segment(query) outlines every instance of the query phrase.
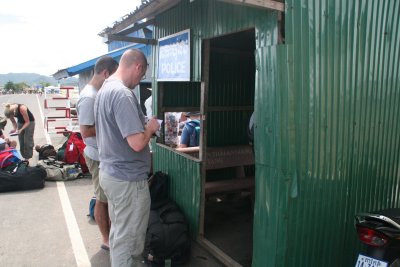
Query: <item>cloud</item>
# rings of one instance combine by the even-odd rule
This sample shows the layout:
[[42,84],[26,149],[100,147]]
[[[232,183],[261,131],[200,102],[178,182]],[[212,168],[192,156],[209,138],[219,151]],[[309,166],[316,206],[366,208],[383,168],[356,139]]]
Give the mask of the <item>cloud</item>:
[[26,23],[26,20],[22,16],[11,14],[6,14],[0,13],[0,25],[15,24],[22,24]]
[[38,0],[34,1],[28,0],[2,1],[0,15],[0,34],[2,38],[0,53],[0,73],[21,72],[36,73],[46,75],[50,75],[61,69],[68,68],[107,53],[107,46],[98,35],[104,28],[112,26],[113,22],[118,20],[123,16],[133,11],[140,2],[139,0],[118,0],[118,4],[99,4],[93,1],[71,0],[62,3],[52,0]]

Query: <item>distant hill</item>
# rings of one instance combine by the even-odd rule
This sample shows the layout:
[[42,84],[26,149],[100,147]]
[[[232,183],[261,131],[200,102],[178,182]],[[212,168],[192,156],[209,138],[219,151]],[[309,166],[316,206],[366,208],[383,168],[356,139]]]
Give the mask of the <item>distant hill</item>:
[[[32,73],[10,73],[6,74],[0,74],[0,86],[4,86],[6,83],[10,81],[14,83],[19,83],[24,82],[30,86],[39,84],[42,82],[49,83],[54,86],[58,86],[58,81],[54,79],[54,78],[50,76],[46,76],[38,74]],[[70,77],[70,78],[60,80],[61,85],[78,85],[78,79],[74,77]]]

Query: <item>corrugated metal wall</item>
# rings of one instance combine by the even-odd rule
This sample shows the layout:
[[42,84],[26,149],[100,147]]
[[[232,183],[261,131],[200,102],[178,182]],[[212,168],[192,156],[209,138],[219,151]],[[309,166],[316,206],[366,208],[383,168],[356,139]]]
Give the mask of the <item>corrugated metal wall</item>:
[[[360,247],[353,224],[353,217],[356,212],[391,207],[399,207],[400,157],[400,72],[399,68],[400,48],[400,2],[395,0],[368,1],[303,0],[288,0],[286,10],[286,46],[258,49],[259,62],[265,61],[265,69],[261,68],[267,78],[257,77],[256,107],[257,111],[256,147],[262,145],[265,152],[256,149],[257,192],[254,235],[255,239],[253,266],[354,266],[356,258],[356,252]],[[286,75],[288,84],[283,83],[282,74]],[[278,63],[286,60],[288,64]]]
[[200,193],[201,184],[200,169],[200,162],[196,162],[165,148],[153,144],[153,157],[154,164],[153,168],[168,174],[171,177],[170,182],[170,189],[169,187],[170,194],[183,211],[190,225],[193,236],[197,235],[199,227]]
[[[253,266],[285,266],[286,257],[292,257],[287,252],[287,246],[294,241],[288,233],[288,225],[291,219],[288,207],[290,198],[297,196],[295,154],[294,104],[296,100],[292,89],[292,82],[290,78],[292,63],[288,46],[269,46],[257,49],[256,54],[256,70],[255,121],[255,150],[256,172],[255,203],[253,237]],[[295,244],[301,247],[305,244]]]
[[164,85],[163,106],[167,108],[170,107],[200,107],[200,82],[165,82]]

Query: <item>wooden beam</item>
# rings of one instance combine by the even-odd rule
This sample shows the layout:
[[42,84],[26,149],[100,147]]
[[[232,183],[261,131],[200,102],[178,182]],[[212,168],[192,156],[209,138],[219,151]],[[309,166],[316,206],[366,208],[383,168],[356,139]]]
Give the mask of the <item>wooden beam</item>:
[[218,247],[205,238],[201,236],[197,238],[197,242],[201,245],[214,256],[219,260],[226,266],[235,267],[243,267],[240,264],[230,257],[223,251]]
[[212,112],[227,111],[253,111],[254,109],[254,107],[252,106],[214,106],[212,107],[208,107],[208,112]]
[[136,43],[146,44],[155,45],[157,44],[157,40],[153,39],[139,38],[135,37],[123,36],[115,34],[106,34],[104,38],[106,39],[106,42],[113,41],[122,41]]
[[126,35],[133,32],[137,31],[147,26],[151,25],[155,25],[156,21],[155,19],[151,19],[147,21],[139,24],[137,24],[132,27],[122,31],[117,34],[119,35]]
[[192,154],[185,153],[180,151],[175,148],[170,147],[166,145],[160,143],[156,143],[156,145],[170,151],[172,151],[188,159],[196,162],[200,162],[200,160],[196,157],[190,155]]
[[218,0],[220,1],[233,4],[243,5],[260,8],[267,9],[275,10],[283,12],[285,11],[285,5],[284,3],[272,0]]
[[173,107],[167,106],[169,107],[164,107],[164,112],[183,112],[198,111],[199,109],[198,105],[197,107],[183,107],[181,106],[177,107]]

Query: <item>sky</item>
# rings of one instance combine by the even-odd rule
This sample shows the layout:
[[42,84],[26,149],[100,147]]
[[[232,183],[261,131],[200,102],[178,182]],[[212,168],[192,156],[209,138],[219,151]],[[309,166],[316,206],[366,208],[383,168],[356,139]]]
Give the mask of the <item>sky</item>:
[[98,34],[107,27],[111,27],[117,20],[135,10],[137,5],[141,5],[139,0],[92,1],[80,0],[56,1],[52,0],[5,0],[0,2],[0,74],[15,73],[36,73],[49,76],[61,69],[65,69],[107,53],[107,46]]

